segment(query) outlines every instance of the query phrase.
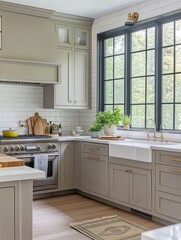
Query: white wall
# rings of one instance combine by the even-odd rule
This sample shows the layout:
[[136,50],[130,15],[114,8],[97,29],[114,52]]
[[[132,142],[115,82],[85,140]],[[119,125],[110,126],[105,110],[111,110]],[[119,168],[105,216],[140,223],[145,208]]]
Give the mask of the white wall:
[[2,130],[8,129],[10,128],[14,129],[18,129],[19,133],[23,134],[27,134],[27,127],[19,127],[18,122],[20,120],[24,121],[28,118],[34,115],[35,112],[39,112],[42,117],[50,121],[57,123],[62,123],[63,135],[70,135],[70,131],[74,128],[75,125],[79,125],[79,111],[69,110],[59,110],[43,109],[43,87],[32,86],[16,85],[0,84],[0,135],[2,134]]
[[90,125],[95,116],[97,103],[97,47],[97,34],[108,30],[123,26],[127,18],[128,13],[138,11],[140,16],[139,21],[164,14],[181,8],[181,1],[179,0],[148,0],[136,5],[132,5],[131,7],[120,10],[115,12],[95,19],[94,22],[92,32],[92,94],[92,108],[91,110],[83,111],[80,112],[80,124],[85,127]]

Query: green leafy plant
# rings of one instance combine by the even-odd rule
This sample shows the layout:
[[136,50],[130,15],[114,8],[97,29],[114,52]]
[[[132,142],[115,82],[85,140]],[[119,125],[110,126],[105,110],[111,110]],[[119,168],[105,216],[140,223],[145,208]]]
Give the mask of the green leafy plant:
[[101,130],[102,128],[102,124],[98,123],[99,122],[94,121],[90,127],[89,126],[88,131],[97,132]]
[[104,124],[105,125],[110,127],[111,125],[115,125],[117,126],[121,120],[122,116],[121,111],[117,106],[114,111],[115,112],[111,112],[110,110],[102,112],[103,111],[98,112],[96,115],[96,122],[101,124],[103,128]]
[[59,127],[60,126],[54,123],[52,125],[52,130],[57,131],[58,131]]
[[127,126],[131,124],[131,116],[129,115],[123,115],[121,121],[123,126]]

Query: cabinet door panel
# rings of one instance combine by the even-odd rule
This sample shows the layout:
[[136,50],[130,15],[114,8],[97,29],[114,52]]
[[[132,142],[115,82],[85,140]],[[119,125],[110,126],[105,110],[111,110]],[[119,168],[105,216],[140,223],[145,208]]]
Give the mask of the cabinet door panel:
[[[73,102],[73,98],[74,90],[73,92],[74,86],[71,85],[75,84],[74,83],[72,77],[72,70],[73,72],[72,63],[72,52],[71,50],[67,50],[59,49],[59,58],[58,60],[61,66],[61,75],[60,79],[61,79],[60,83],[54,86],[55,88],[55,108],[56,106],[71,105]],[[73,86],[71,88],[70,87],[70,86]]]
[[96,155],[92,154],[82,153],[81,164],[81,188],[86,191],[91,193],[92,192],[98,194],[96,195],[100,195],[108,197],[108,157],[104,156]]
[[140,169],[133,168],[132,171],[132,173],[130,175],[130,204],[133,205],[150,210],[151,210],[151,171],[144,170]]
[[110,197],[112,201],[118,202],[122,202],[129,203],[129,173],[127,172],[128,168],[127,167],[114,164],[110,164]]
[[88,106],[88,99],[89,101],[88,91],[89,85],[88,87],[89,65],[89,56],[88,52],[80,51],[75,51],[74,61],[75,61],[74,79],[75,83],[75,95],[74,99],[75,105],[82,106]]
[[60,149],[60,155],[61,153],[60,160],[61,175],[60,179],[61,183],[60,181],[61,190],[64,190],[73,189],[74,185],[74,177],[73,160],[73,142],[61,142]]
[[0,188],[0,228],[0,239],[5,240],[14,240],[15,223],[15,219],[14,212],[15,211],[14,206],[14,188],[12,187],[8,187],[6,188]]

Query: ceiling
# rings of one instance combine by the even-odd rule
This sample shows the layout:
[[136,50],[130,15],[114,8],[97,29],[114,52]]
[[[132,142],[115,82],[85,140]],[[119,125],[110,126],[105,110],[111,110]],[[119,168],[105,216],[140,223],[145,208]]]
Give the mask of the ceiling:
[[119,9],[125,8],[137,3],[145,1],[146,0],[10,0],[6,1],[2,0],[4,2],[16,3],[25,5],[30,6],[42,8],[55,11],[58,12],[70,14],[87,17],[94,18],[104,15],[111,12],[116,11]]

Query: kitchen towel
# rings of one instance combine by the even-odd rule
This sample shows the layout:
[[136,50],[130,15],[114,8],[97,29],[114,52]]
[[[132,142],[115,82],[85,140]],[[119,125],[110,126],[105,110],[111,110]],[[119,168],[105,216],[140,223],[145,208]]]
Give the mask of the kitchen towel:
[[44,171],[45,172],[45,176],[47,179],[48,164],[48,154],[34,154],[34,168],[40,170]]

